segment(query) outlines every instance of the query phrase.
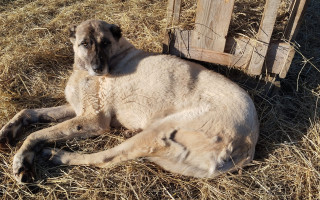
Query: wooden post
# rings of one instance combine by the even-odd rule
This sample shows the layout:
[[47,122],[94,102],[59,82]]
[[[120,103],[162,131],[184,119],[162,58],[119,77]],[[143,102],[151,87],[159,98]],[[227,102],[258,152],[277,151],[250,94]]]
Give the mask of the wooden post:
[[196,17],[195,24],[195,32],[192,45],[196,48],[209,50],[213,50],[219,52],[223,52],[225,47],[226,40],[226,36],[228,32],[229,26],[234,5],[234,0],[198,0],[197,5]]
[[171,40],[170,35],[171,37],[171,31],[172,30],[168,29],[178,24],[179,23],[181,7],[181,0],[170,0],[168,1],[167,14],[167,23],[165,32],[165,36],[163,44],[163,53],[169,53],[170,50],[169,49]]
[[181,0],[170,0],[168,1],[167,14],[167,28],[178,24],[179,22],[180,16],[181,4]]
[[[283,37],[289,41],[295,39],[302,21],[305,11],[310,0],[294,0],[292,3],[290,11],[290,16],[285,31],[285,36]],[[295,54],[295,50],[293,46],[291,46],[288,42],[288,47],[284,54],[278,53],[274,60],[280,59],[284,60],[282,65],[279,65],[281,68],[278,73],[280,78],[285,78],[291,64],[294,56]],[[274,69],[272,69],[272,71],[277,71]],[[276,68],[275,64],[273,68]]]
[[295,38],[301,23],[303,18],[302,16],[304,15],[306,9],[308,4],[309,4],[310,0],[294,0],[292,3],[292,5],[290,11],[290,17],[287,25],[285,31],[285,37],[287,40],[291,40]]
[[266,3],[264,11],[260,25],[259,30],[256,36],[256,43],[251,59],[248,69],[248,73],[254,75],[260,75],[262,71],[262,69],[266,56],[270,41],[271,36],[273,31],[278,9],[279,9],[280,1],[282,0],[267,0]]
[[268,73],[279,74],[280,79],[281,78],[285,78],[290,66],[295,53],[295,51],[294,47],[289,44],[291,43],[287,43],[284,42],[280,43],[274,43],[270,44],[266,59],[266,69]]

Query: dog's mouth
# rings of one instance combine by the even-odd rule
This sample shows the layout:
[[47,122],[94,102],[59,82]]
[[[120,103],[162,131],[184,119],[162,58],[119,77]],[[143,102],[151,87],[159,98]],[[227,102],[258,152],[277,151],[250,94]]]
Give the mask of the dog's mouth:
[[92,70],[90,70],[89,73],[91,76],[101,76],[108,75],[108,73],[99,72],[95,72]]
[[104,68],[99,68],[99,69],[92,67],[90,67],[88,71],[91,76],[99,76],[108,75],[109,73],[108,67],[106,66],[102,67]]

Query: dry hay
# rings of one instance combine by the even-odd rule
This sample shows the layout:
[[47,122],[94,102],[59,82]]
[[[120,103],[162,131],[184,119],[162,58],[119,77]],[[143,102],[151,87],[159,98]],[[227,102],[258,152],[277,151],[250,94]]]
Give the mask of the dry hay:
[[[278,96],[272,98],[267,97],[255,90],[248,89],[255,102],[261,122],[261,132],[257,148],[255,160],[250,166],[241,171],[214,179],[198,179],[180,176],[164,171],[157,166],[142,159],[123,163],[106,169],[87,167],[54,167],[38,158],[35,165],[38,181],[30,185],[17,185],[12,176],[12,157],[22,142],[10,150],[0,152],[0,199],[7,199],[166,199],[250,199],[255,198],[270,199],[320,199],[320,129],[318,100],[320,96],[319,60],[320,34],[319,16],[320,2],[316,0],[311,0],[311,5],[307,12],[298,42],[301,46],[286,79],[282,81],[282,88]],[[68,26],[92,18],[97,18],[121,25],[125,36],[140,49],[160,52],[162,47],[163,32],[166,23],[165,19],[166,1],[154,0],[111,0],[107,2],[100,0],[50,0],[1,0],[0,5],[0,128],[22,108],[36,108],[60,105],[65,102],[63,92],[65,84],[72,67],[72,49],[67,37]],[[52,145],[72,151],[94,152],[114,146],[125,140],[131,133],[124,130],[115,130],[92,140],[75,140]],[[243,26],[233,22],[232,28],[242,31],[245,24],[254,24],[254,15],[248,14],[235,16],[232,19],[248,20],[253,23],[243,22]],[[261,1],[251,0],[240,0],[236,7],[255,5]],[[48,126],[39,124],[26,130],[30,132]],[[187,14],[183,14],[188,21],[193,21],[192,8]],[[191,1],[184,1],[185,8],[194,6]],[[262,8],[258,6],[257,16],[261,15]],[[255,32],[248,29],[245,33]],[[256,30],[254,25],[252,30]]]

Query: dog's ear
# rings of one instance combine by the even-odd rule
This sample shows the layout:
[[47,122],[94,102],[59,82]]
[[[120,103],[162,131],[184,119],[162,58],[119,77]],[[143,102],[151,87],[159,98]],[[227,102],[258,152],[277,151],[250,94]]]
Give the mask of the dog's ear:
[[73,45],[75,43],[76,35],[76,30],[77,26],[75,25],[71,25],[69,28],[69,38]]
[[118,41],[122,36],[122,31],[120,27],[116,25],[112,24],[110,28],[110,30],[114,38]]

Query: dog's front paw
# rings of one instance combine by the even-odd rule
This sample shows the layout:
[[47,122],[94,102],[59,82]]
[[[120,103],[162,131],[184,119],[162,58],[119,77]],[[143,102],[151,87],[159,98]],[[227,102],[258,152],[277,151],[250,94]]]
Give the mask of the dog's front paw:
[[19,135],[18,133],[20,132],[23,125],[23,119],[25,111],[19,113],[4,126],[2,128],[0,131],[0,149],[4,149],[8,147],[8,145],[13,145],[15,140],[18,136]]
[[9,144],[10,145],[12,146],[14,142],[14,138],[16,137],[17,133],[20,129],[22,125],[20,122],[21,121],[13,121],[15,122],[10,122],[3,127],[0,131],[0,148],[3,149],[7,148]]
[[13,174],[15,179],[20,183],[32,183],[34,180],[34,174],[33,165],[34,153],[32,152],[26,152],[28,153],[21,154],[17,154],[14,156],[13,163]]

